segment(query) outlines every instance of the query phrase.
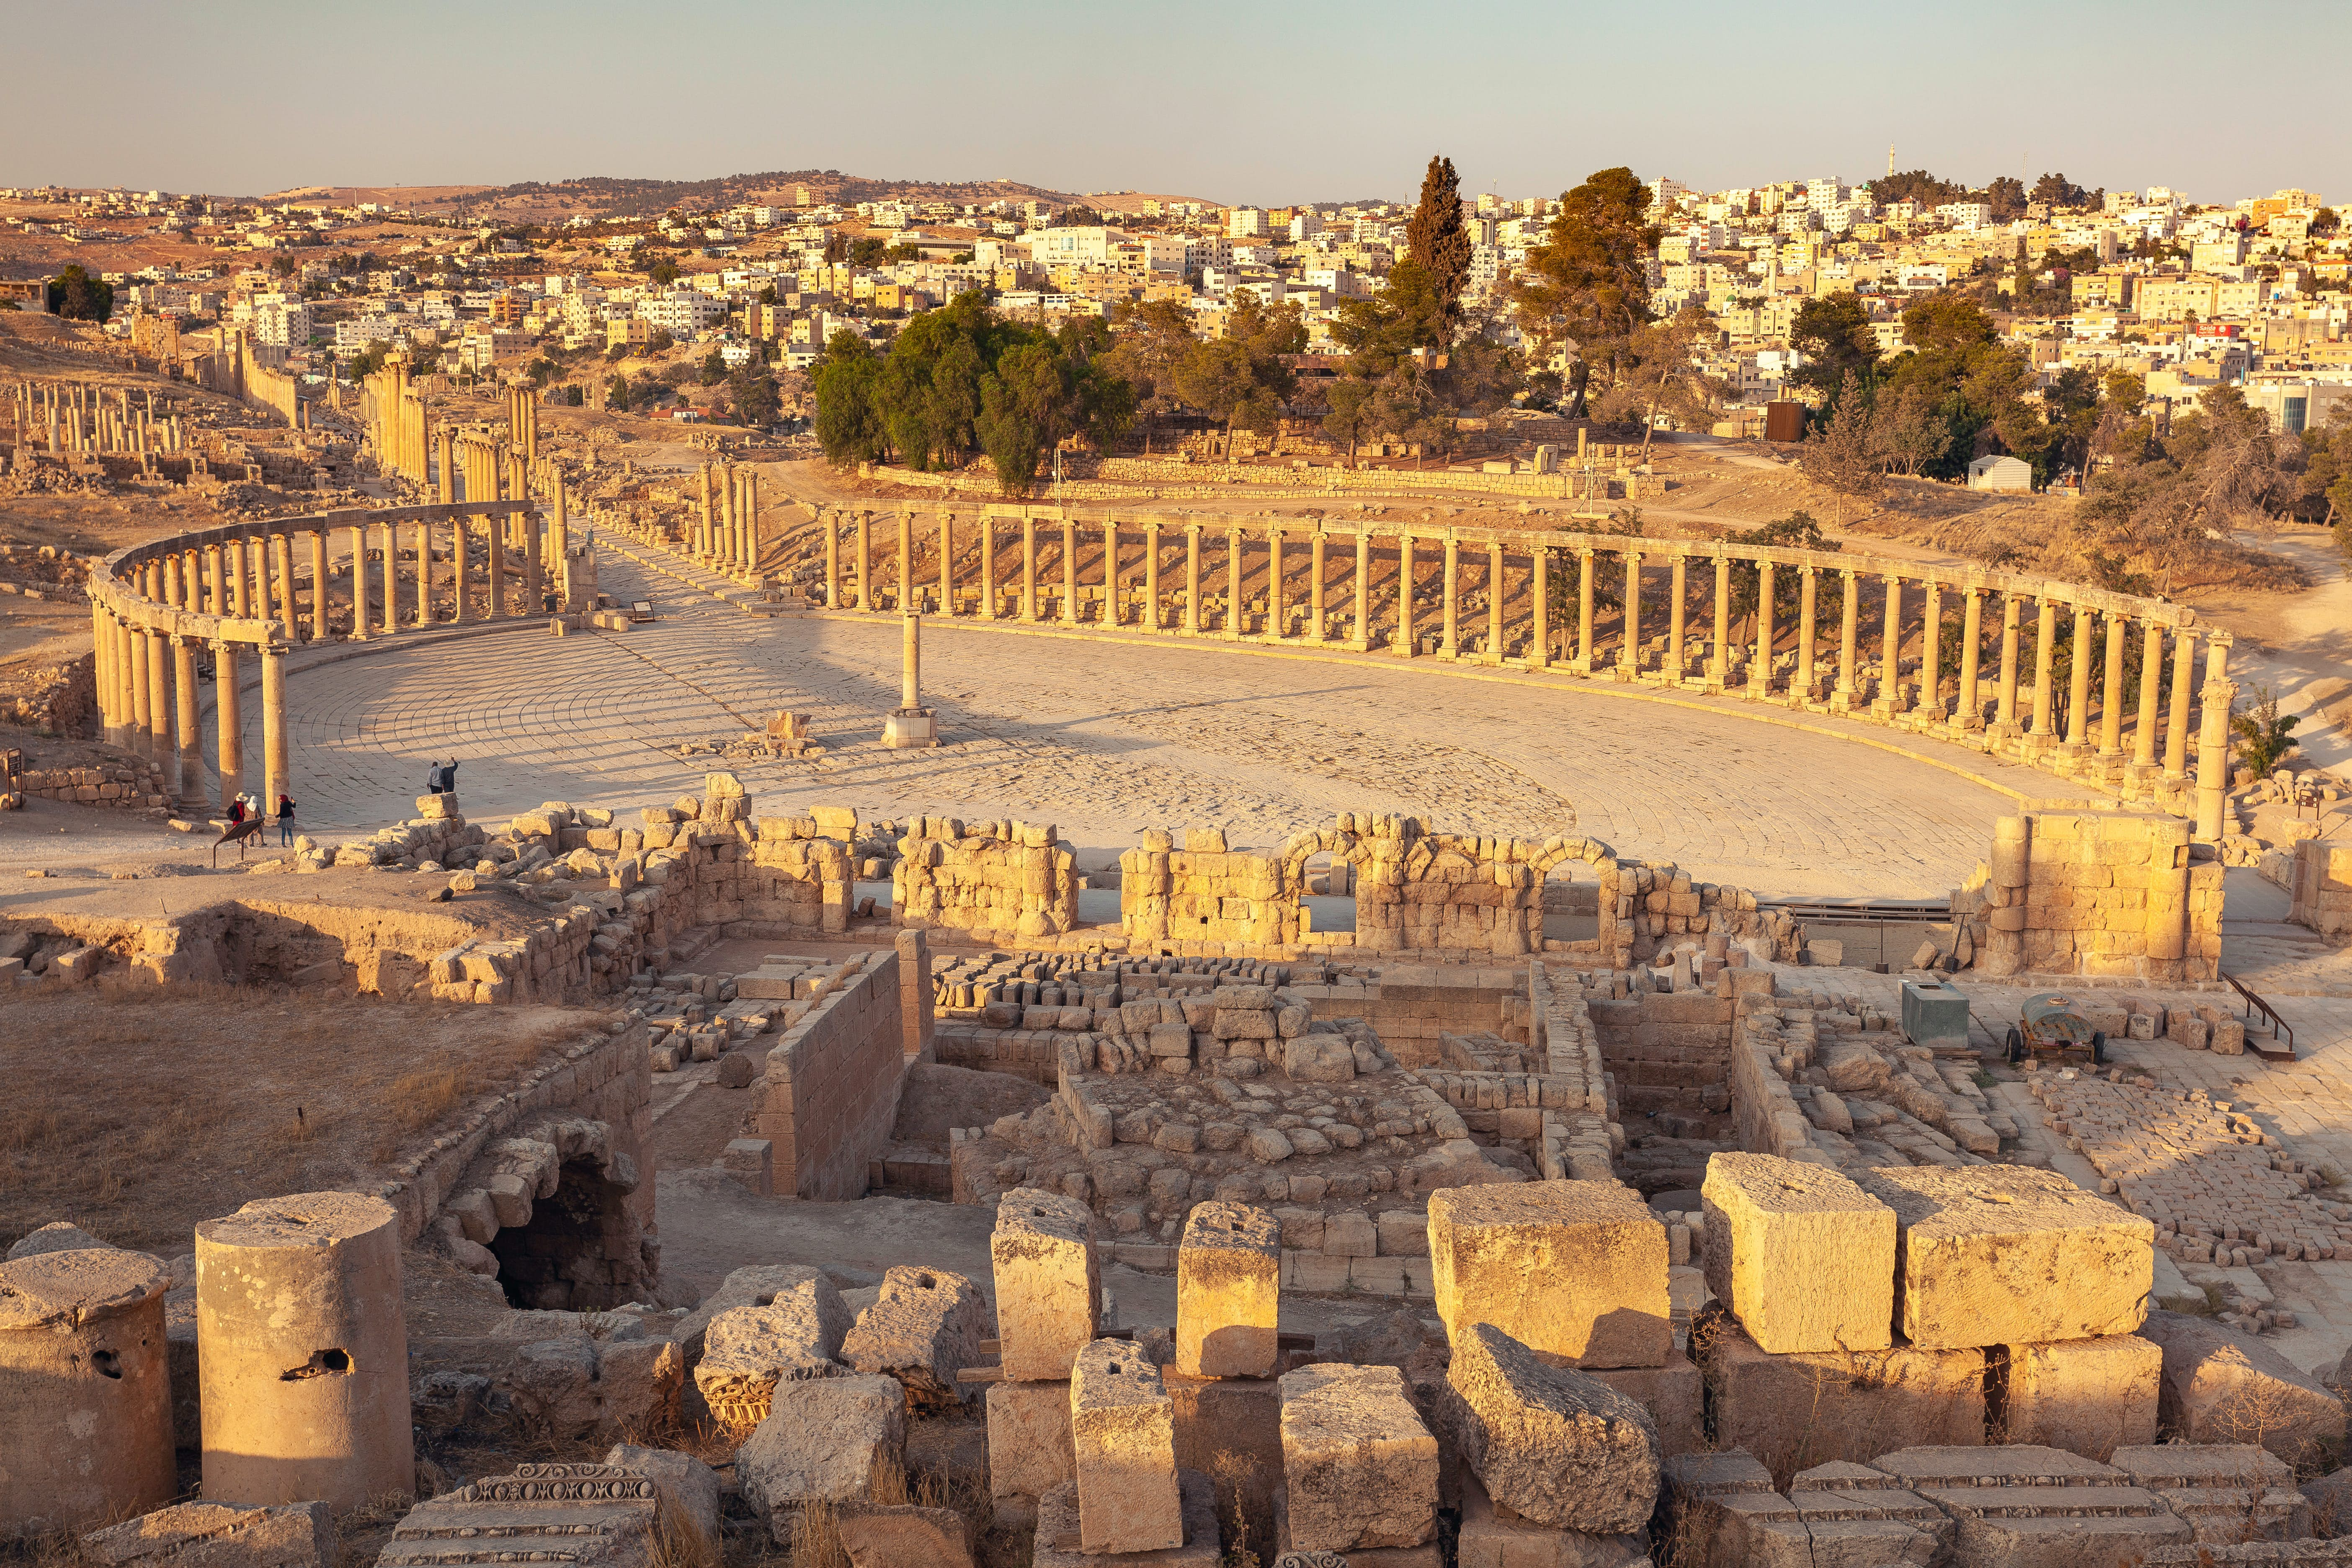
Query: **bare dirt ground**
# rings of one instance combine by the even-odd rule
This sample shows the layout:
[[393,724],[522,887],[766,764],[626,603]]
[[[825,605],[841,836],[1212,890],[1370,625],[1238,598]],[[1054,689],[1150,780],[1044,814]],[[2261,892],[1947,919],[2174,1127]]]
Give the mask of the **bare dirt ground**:
[[0,1237],[11,1241],[51,1220],[68,1219],[105,1240],[169,1258],[192,1249],[193,1226],[267,1195],[352,1186],[397,1157],[406,1140],[453,1112],[469,1098],[509,1086],[551,1047],[609,1027],[610,1014],[555,1008],[497,1008],[394,1003],[317,989],[101,986],[10,1000],[0,1059]]

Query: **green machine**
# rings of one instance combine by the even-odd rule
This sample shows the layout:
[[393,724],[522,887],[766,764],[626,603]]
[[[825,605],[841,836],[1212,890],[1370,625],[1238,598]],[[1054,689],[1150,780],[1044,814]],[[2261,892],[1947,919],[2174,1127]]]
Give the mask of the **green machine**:
[[2013,1065],[2022,1063],[2028,1056],[2062,1058],[2070,1051],[2086,1051],[2093,1064],[2105,1064],[2106,1037],[2083,1016],[2073,998],[2060,993],[2045,993],[2030,997],[2023,1005],[2020,1025],[2011,1028],[2007,1038],[2007,1060]]

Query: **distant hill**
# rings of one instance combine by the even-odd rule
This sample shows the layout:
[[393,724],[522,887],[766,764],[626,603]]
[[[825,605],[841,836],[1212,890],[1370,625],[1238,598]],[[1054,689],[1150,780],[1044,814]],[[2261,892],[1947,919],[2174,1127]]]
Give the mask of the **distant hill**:
[[468,217],[502,224],[559,223],[575,216],[615,219],[654,216],[674,209],[692,211],[723,208],[741,203],[793,205],[797,187],[806,185],[814,205],[896,200],[976,203],[1039,200],[1063,206],[1086,202],[1079,195],[1016,182],[928,182],[860,176],[829,169],[744,174],[698,181],[591,177],[500,185],[446,185],[415,187],[307,187],[262,198],[267,201],[322,199],[340,205],[373,201],[425,214]]

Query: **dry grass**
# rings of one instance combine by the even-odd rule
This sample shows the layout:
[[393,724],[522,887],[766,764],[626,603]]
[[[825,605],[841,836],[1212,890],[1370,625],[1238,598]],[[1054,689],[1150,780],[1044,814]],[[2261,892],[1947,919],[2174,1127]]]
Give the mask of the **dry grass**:
[[814,1498],[803,1504],[793,1522],[791,1558],[792,1568],[852,1568],[840,1535],[836,1518],[830,1501]]
[[551,1047],[604,1026],[604,1015],[549,1007],[493,1008],[408,1004],[365,997],[317,998],[260,989],[101,987],[11,1004],[0,1055],[0,1244],[55,1219],[69,1219],[108,1241],[171,1257],[191,1249],[193,1226],[253,1199],[298,1191],[351,1187],[390,1162],[404,1145],[478,1097],[509,1085]]

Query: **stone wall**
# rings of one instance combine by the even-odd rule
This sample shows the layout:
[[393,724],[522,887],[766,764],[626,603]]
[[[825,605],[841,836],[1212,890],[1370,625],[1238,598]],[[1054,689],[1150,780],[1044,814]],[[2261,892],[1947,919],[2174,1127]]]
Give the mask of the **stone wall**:
[[53,769],[28,769],[18,776],[16,792],[37,798],[120,809],[163,809],[171,804],[162,772],[151,763],[104,763]]
[[866,1189],[870,1165],[890,1143],[905,1064],[905,1036],[898,952],[868,954],[861,972],[817,999],[768,1053],[764,1077],[755,1087],[757,1136],[771,1143],[774,1190],[804,1198],[835,1200],[859,1197]]
[[2290,919],[2326,937],[2341,940],[2352,938],[2352,840],[2304,839],[2294,846]]
[[[90,732],[97,704],[94,654],[87,654],[58,665],[19,668],[0,678],[0,723],[13,724],[53,735],[83,735]],[[1,590],[14,585],[0,584]]]
[[2039,812],[1999,820],[1985,880],[1956,900],[1956,917],[1982,917],[1988,929],[1978,969],[1990,978],[2028,972],[2134,978],[2153,982],[2211,981],[2219,972],[2223,868],[2213,859],[2192,863],[2189,823],[2164,816],[2101,812]]
[[1024,942],[1069,931],[1077,925],[1076,880],[1073,853],[1060,847],[1053,825],[999,821],[966,823],[946,817],[926,817],[898,845],[901,855],[893,870],[893,914],[897,923],[918,930],[936,928],[967,931],[982,941]]
[[1621,1101],[1637,1114],[1669,1110],[1701,1116],[1728,1110],[1734,997],[1711,992],[1664,993],[1653,991],[1621,999],[1595,1000],[1590,1005],[1601,1052],[1614,1079]]

